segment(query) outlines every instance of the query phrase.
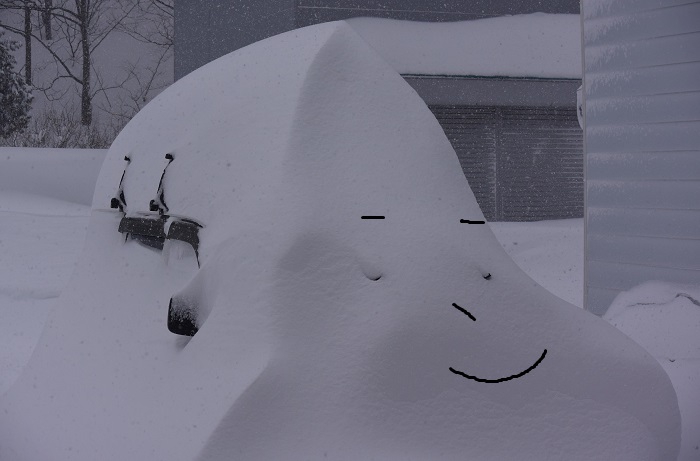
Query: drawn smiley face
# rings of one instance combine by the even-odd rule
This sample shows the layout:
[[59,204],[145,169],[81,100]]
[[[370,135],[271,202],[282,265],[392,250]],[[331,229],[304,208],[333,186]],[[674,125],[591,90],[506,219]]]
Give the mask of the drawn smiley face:
[[[520,372],[504,377],[492,379],[477,377],[451,367],[448,368],[452,373],[478,382],[487,383],[497,383],[509,381],[521,377],[535,369],[544,359],[547,353],[547,349],[544,349],[541,355],[532,365]],[[464,314],[476,323],[476,318],[467,310],[455,303],[451,305],[456,309]],[[473,220],[461,219],[459,223],[474,224],[485,224],[485,222],[480,220]],[[483,276],[485,280],[490,280],[492,277],[491,272]]]
[[[456,375],[478,382],[485,383],[499,383],[509,381],[524,376],[532,371],[543,361],[547,354],[547,349],[544,349],[539,358],[533,362],[530,366],[519,372],[506,376],[498,378],[485,378],[472,375],[450,366],[449,370]],[[476,317],[469,311],[456,303],[452,303],[452,307],[463,314],[475,323],[477,321]],[[485,224],[484,220],[459,219],[461,224],[480,225]],[[387,217],[380,215],[363,215],[360,219],[367,220],[385,220]],[[378,281],[382,275],[375,275],[365,274],[367,278],[373,281]],[[492,280],[492,275],[490,272],[482,275],[485,280]]]

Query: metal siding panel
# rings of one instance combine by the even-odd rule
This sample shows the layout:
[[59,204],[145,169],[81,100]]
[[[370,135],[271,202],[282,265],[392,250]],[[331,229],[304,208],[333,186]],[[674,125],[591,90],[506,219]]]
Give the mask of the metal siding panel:
[[[641,12],[659,9],[660,5],[659,0],[643,0],[625,1],[617,0],[613,1],[609,0],[585,0],[585,8],[581,9],[582,17],[587,20],[601,18],[606,18],[625,15],[631,12]],[[668,7],[676,5],[684,5],[690,2],[687,0],[664,0],[663,6]]]
[[641,41],[659,37],[684,34],[698,31],[698,19],[700,15],[700,2],[689,2],[657,1],[655,7],[645,8],[638,5],[631,1],[617,0],[621,4],[618,13],[610,15],[601,15],[595,18],[589,16],[586,12],[584,42],[587,49],[591,46],[605,44],[615,44],[625,42]]
[[659,237],[672,238],[676,237],[688,239],[697,237],[697,233],[692,229],[700,229],[700,210],[693,211],[687,210],[642,209],[624,208],[605,208],[589,207],[587,211],[588,224],[587,229],[588,235],[633,236]]
[[[660,181],[613,181],[595,180],[589,177],[587,181],[588,197],[588,206],[595,207],[622,208],[654,208],[670,210],[700,210],[700,181],[682,181],[678,180]],[[700,233],[700,228],[694,232]]]
[[700,62],[688,62],[655,67],[616,70],[608,72],[598,71],[594,73],[586,70],[585,88],[588,101],[593,101],[602,97],[629,96],[651,96],[698,91],[698,76],[700,72]]
[[[663,267],[669,269],[696,270],[700,275],[700,239],[661,238],[653,237],[643,237],[627,235],[622,236],[606,234],[593,234],[589,232],[586,238],[590,247],[588,256],[590,260],[602,262],[620,262],[628,264]],[[644,247],[644,251],[638,250]]]
[[669,0],[633,0],[601,1],[591,0],[582,4],[584,43],[584,85],[586,134],[586,261],[585,265],[586,307],[598,313],[604,312],[617,291],[625,290],[648,280],[663,280],[682,283],[699,283],[700,277],[700,161],[700,2]]
[[682,150],[696,150],[700,144],[700,112],[698,121],[674,121],[644,124],[612,124],[587,127],[588,140],[587,145],[590,152],[649,152],[654,151],[661,152],[669,150],[675,151]]
[[681,63],[700,60],[700,32],[690,32],[691,36],[684,35],[680,36],[676,35],[656,37],[634,42],[627,42],[609,45],[592,46],[587,49],[588,57],[587,67],[592,73],[601,70],[622,70],[646,67]]
[[698,162],[700,155],[700,150],[693,151],[659,152],[621,152],[617,153],[605,152],[601,153],[589,152],[587,156],[588,160],[587,171],[589,177],[601,180],[700,180],[700,166]]
[[667,122],[675,120],[691,120],[697,116],[697,109],[700,105],[700,91],[692,91],[672,94],[665,94],[631,97],[626,95],[601,98],[597,98],[587,101],[587,116],[594,122],[596,126],[608,124],[619,124],[621,117],[627,124],[634,123],[647,124],[652,123]]
[[690,269],[662,268],[655,265],[642,265],[628,264],[620,262],[611,262],[591,260],[587,262],[590,266],[590,282],[589,287],[595,289],[606,289],[622,291],[628,290],[646,281],[654,280],[693,284],[697,284],[700,279],[700,271]]

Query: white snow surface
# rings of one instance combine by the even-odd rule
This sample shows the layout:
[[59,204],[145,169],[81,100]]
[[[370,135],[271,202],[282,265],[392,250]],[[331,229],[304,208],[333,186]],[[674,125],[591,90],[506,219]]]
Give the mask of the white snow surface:
[[517,77],[554,78],[581,78],[581,27],[579,15],[534,13],[530,14],[443,23],[426,23],[376,18],[354,18],[347,21],[396,71],[402,74]]
[[700,285],[688,285],[657,281],[650,281],[619,294],[603,317],[648,350],[661,364],[671,378],[678,396],[683,424],[681,453],[678,460],[700,460]]
[[[603,320],[557,298],[532,281],[509,258],[486,225],[460,224],[460,219],[483,219],[448,140],[419,96],[343,21],[293,31],[234,52],[181,79],[140,112],[113,143],[98,178],[86,242],[75,273],[52,311],[29,364],[0,402],[0,460],[52,460],[397,459],[564,459],[667,460],[676,458],[681,438],[677,397],[666,373],[646,351]],[[128,215],[147,210],[165,166],[164,153],[174,154],[162,184],[170,213],[201,222],[200,268],[169,241],[160,253],[117,233],[121,213],[108,209],[129,155],[131,161],[123,181]],[[172,335],[165,327],[169,298],[179,292],[197,300],[199,332],[190,340]],[[479,382],[451,372],[450,367],[487,380],[510,377],[535,366],[529,373],[500,383]],[[362,215],[384,215],[385,220],[362,220]],[[474,316],[475,321],[453,306],[454,302]]]
[[519,222],[488,222],[489,226],[507,253],[533,280],[564,300],[579,307],[583,307],[583,243],[584,239],[582,219],[565,219],[559,220],[532,222],[525,226]]
[[[0,191],[0,311],[4,332],[0,337],[0,394],[7,390],[31,355],[50,308],[69,280],[83,244],[91,207],[43,196]],[[27,181],[33,182],[34,177],[25,171],[18,173]],[[2,168],[8,167],[7,163],[0,160]]]
[[[105,150],[95,149],[69,150],[61,149],[27,149],[2,147],[0,151],[0,193],[9,194],[19,193],[42,197],[42,201],[51,198],[65,202],[91,205],[97,177],[105,157]],[[0,201],[0,211],[5,205]],[[26,178],[33,178],[29,182]],[[16,201],[11,201],[7,203],[16,203]]]

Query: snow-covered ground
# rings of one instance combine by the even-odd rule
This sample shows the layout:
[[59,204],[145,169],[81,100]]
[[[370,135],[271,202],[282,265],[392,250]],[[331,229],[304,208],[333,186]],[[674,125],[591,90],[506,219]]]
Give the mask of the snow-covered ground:
[[8,389],[27,361],[38,339],[51,306],[70,278],[84,241],[90,210],[88,206],[54,199],[49,197],[16,193],[0,192],[0,314],[4,328],[0,340],[0,394]]

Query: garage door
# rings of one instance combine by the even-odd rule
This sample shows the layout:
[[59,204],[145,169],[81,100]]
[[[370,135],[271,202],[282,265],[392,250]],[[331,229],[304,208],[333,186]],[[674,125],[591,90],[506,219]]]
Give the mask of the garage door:
[[575,108],[490,107],[476,106],[430,106],[445,132],[457,154],[465,175],[486,218],[493,221],[527,221],[583,217],[583,162],[582,131],[578,124]]

